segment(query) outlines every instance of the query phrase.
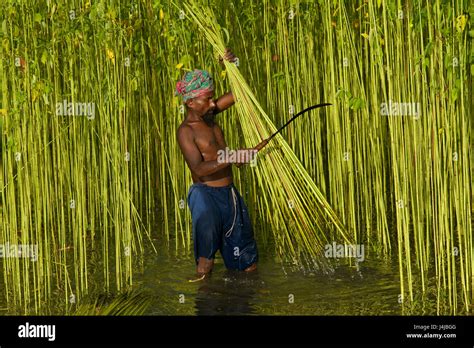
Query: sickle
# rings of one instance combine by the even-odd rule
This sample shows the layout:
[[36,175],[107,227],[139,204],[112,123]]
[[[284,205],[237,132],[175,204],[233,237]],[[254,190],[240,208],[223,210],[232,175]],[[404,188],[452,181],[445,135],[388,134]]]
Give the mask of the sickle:
[[321,107],[332,105],[331,103],[321,103],[323,104],[319,104],[311,106],[303,110],[298,113],[288,121],[280,128],[273,134],[267,139],[267,143],[269,141],[286,127],[293,121],[298,117],[310,110],[315,109]]

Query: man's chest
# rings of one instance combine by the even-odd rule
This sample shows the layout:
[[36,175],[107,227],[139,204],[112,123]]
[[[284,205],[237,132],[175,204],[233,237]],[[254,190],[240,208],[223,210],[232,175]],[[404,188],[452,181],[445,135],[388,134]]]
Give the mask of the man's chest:
[[194,136],[195,142],[202,154],[207,153],[214,152],[225,147],[225,142],[224,137],[222,131],[219,126],[215,125],[211,126],[205,125],[200,125],[194,128]]

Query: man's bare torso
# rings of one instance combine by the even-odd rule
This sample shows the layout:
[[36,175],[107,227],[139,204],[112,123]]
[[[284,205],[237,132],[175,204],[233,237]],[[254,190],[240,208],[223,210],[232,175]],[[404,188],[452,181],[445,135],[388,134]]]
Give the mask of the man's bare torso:
[[[217,160],[218,154],[218,150],[225,149],[226,145],[222,129],[213,120],[192,121],[184,120],[180,127],[190,127],[194,135],[194,141],[201,153],[204,162]],[[194,183],[204,183],[207,185],[216,187],[227,186],[233,182],[231,165],[213,174],[200,177],[191,169],[192,177]]]

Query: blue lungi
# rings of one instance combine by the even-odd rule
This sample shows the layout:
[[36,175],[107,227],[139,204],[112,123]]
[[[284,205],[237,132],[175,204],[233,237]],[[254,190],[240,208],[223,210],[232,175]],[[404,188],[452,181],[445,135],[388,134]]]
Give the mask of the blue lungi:
[[195,183],[190,188],[188,194],[188,204],[190,208],[192,217],[192,228],[194,244],[194,253],[197,264],[200,256],[209,259],[214,259],[216,252],[220,250],[226,267],[229,269],[244,270],[258,261],[258,253],[248,210],[241,196],[233,183],[223,187],[213,187],[200,183]]

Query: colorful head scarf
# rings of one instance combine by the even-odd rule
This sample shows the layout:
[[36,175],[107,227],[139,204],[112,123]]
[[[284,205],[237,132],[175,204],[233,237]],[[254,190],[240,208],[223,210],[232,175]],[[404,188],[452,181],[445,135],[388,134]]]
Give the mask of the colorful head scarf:
[[207,71],[195,69],[194,71],[187,72],[180,81],[177,82],[176,88],[175,95],[179,95],[183,97],[183,102],[185,102],[189,99],[197,97],[209,91],[213,91],[214,89],[213,79]]

